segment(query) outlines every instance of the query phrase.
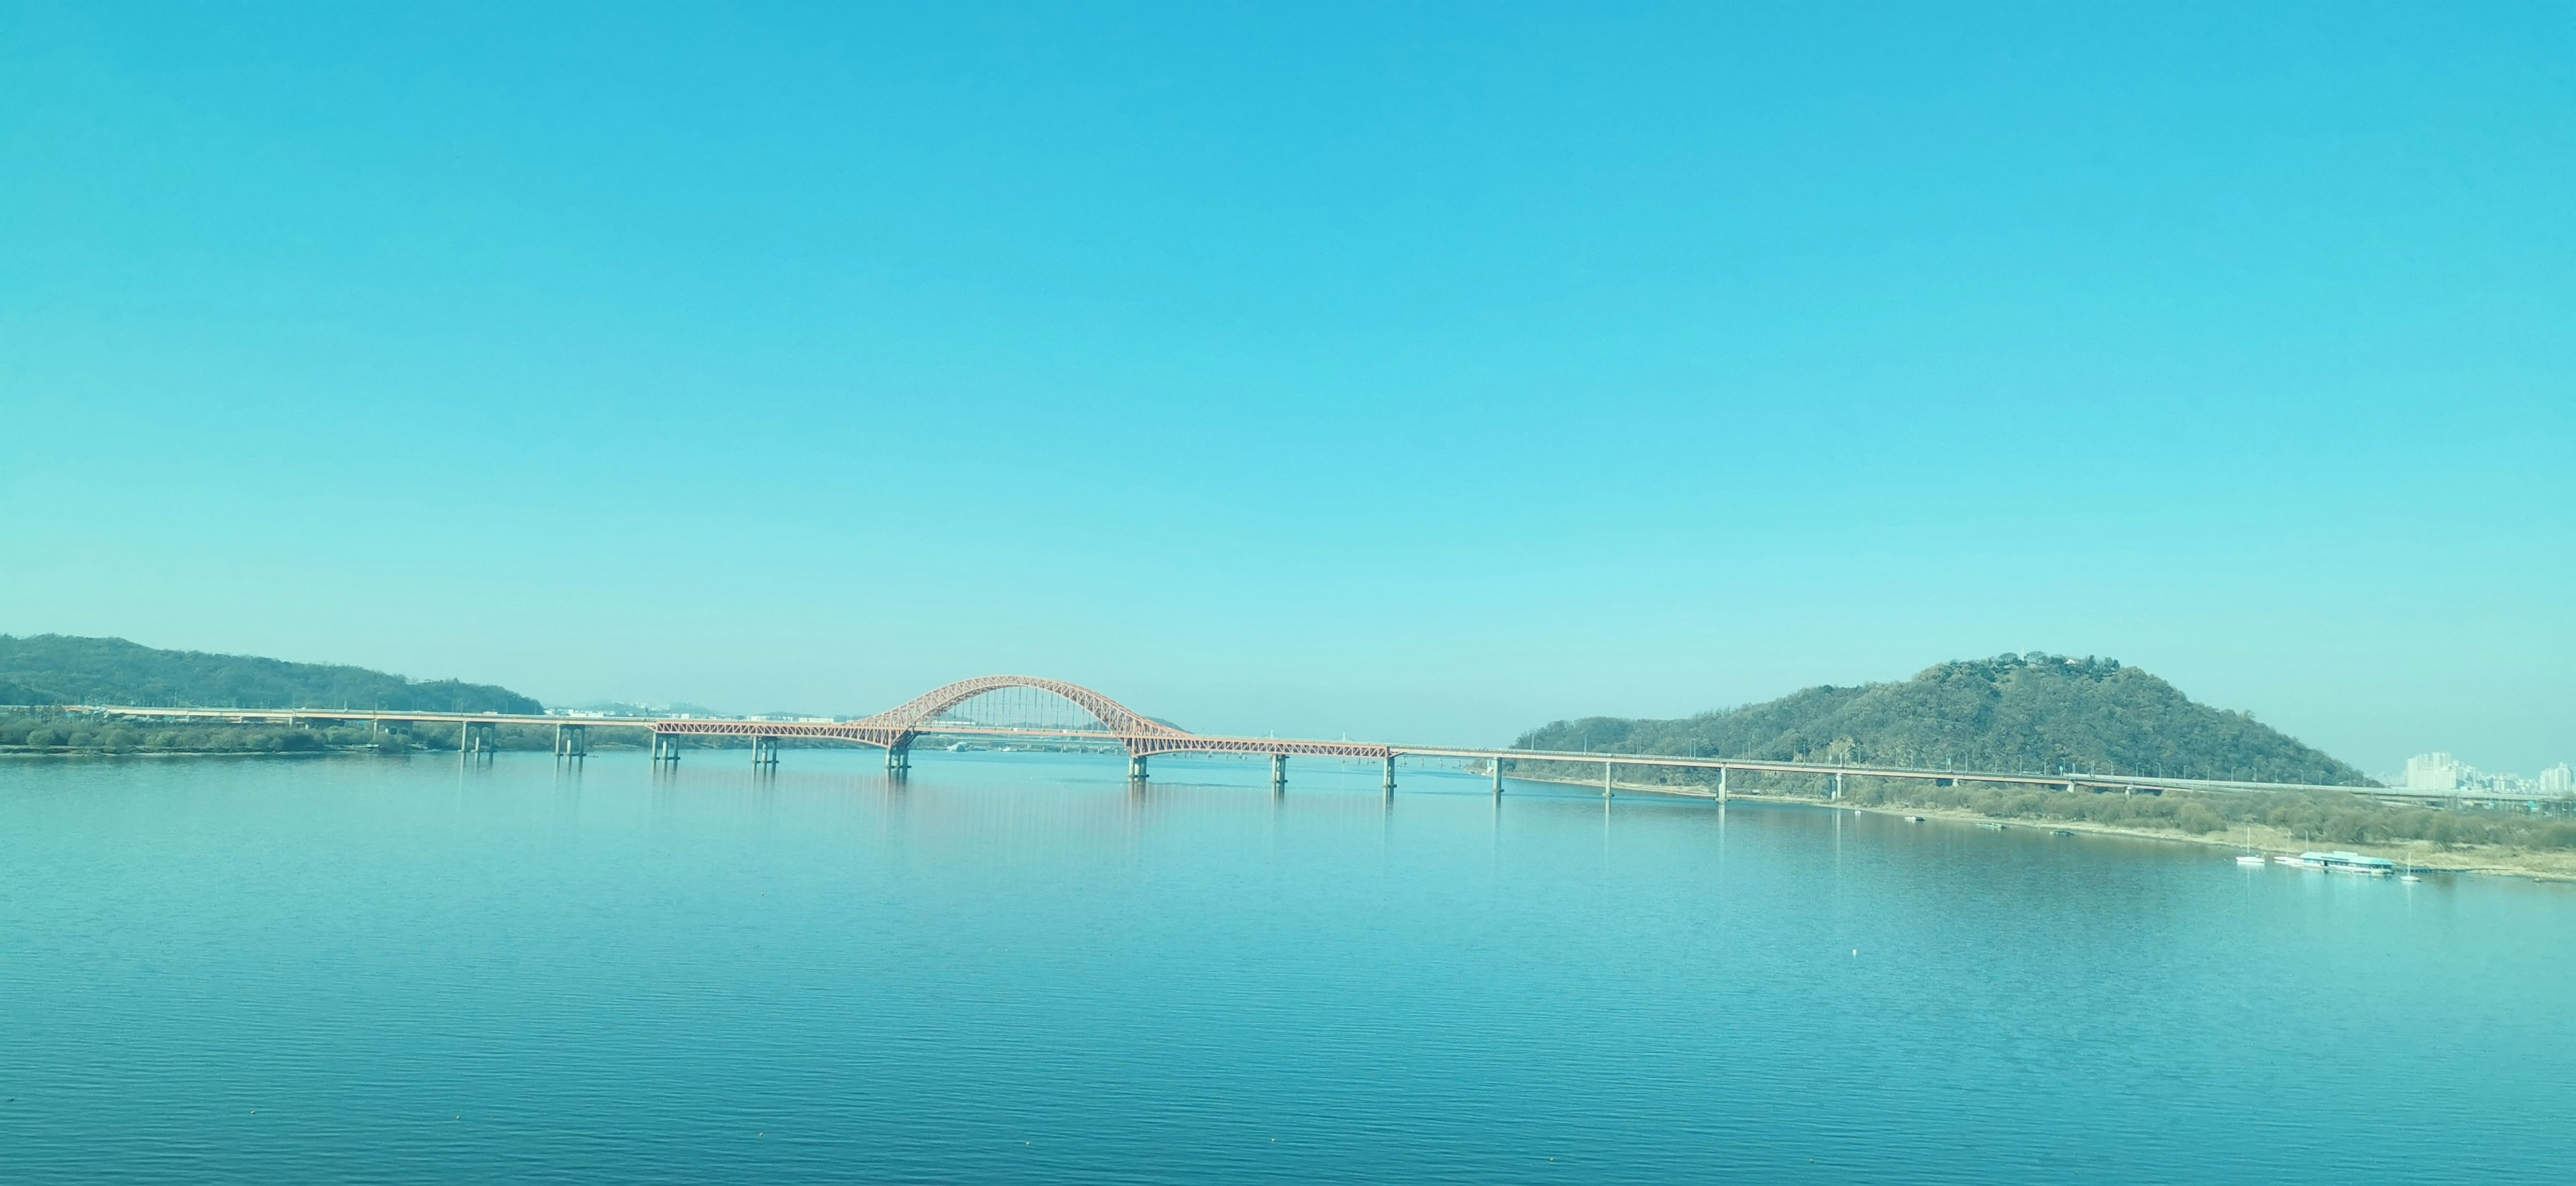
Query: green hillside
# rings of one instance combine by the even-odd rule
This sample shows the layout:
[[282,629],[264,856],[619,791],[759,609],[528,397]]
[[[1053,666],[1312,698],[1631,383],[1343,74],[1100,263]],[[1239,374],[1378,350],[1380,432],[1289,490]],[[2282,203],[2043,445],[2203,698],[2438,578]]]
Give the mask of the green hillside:
[[355,666],[298,663],[255,657],[150,648],[121,639],[43,635],[24,637],[0,636],[0,704],[100,704],[266,708],[377,708],[424,711],[541,713],[540,702],[504,688],[450,680],[420,681]]
[[1547,750],[1704,755],[1912,767],[2045,772],[2078,771],[2333,785],[2376,786],[2357,769],[2258,722],[2251,715],[2197,704],[2162,679],[2112,660],[2032,654],[1938,664],[1907,681],[1806,689],[1772,701],[1667,721],[1598,717],[1552,723],[1521,735],[1516,747]]

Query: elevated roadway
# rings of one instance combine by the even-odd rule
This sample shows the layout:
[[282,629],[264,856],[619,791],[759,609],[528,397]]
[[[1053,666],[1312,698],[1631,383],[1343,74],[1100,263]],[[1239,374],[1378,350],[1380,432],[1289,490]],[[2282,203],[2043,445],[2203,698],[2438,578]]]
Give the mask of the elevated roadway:
[[[1305,757],[1381,762],[1391,792],[1399,759],[1460,761],[1484,767],[1499,793],[1506,772],[1568,783],[1597,769],[1605,793],[1614,791],[1617,771],[1701,771],[1716,775],[1713,785],[1655,784],[1625,788],[1656,793],[1726,799],[1730,774],[1813,775],[1837,798],[1848,778],[1876,778],[1948,784],[1967,782],[2066,791],[2080,789],[2129,793],[2311,791],[2354,792],[2389,801],[2460,802],[2459,796],[2369,788],[2076,772],[1955,770],[1674,755],[1549,751],[1196,734],[1153,720],[1085,687],[1036,677],[993,676],[945,685],[886,712],[849,720],[750,720],[671,716],[584,716],[365,709],[251,709],[81,705],[65,711],[112,717],[285,724],[332,721],[457,726],[460,753],[491,752],[497,726],[553,728],[557,756],[575,759],[587,754],[587,730],[597,728],[646,730],[655,763],[677,763],[683,737],[745,738],[757,765],[776,766],[781,740],[834,741],[882,748],[890,771],[907,770],[913,743],[928,736],[1115,746],[1129,754],[1131,777],[1144,778],[1152,755],[1190,752],[1271,757],[1274,781],[1284,784],[1287,759]],[[993,724],[957,714],[960,707],[981,697],[1020,691],[1039,693],[1077,708],[1078,725]]]

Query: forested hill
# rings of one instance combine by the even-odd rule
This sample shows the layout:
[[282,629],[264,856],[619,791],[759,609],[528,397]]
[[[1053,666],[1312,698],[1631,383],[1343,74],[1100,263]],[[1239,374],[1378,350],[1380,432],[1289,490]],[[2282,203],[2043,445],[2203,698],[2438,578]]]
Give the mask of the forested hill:
[[2336,785],[2375,785],[2358,770],[2256,721],[2251,715],[2197,704],[2162,679],[2115,661],[2034,654],[1940,664],[1902,682],[1806,689],[1772,701],[1668,721],[1599,717],[1557,722],[1521,735],[1518,748],[1710,755],[1915,767],[2054,772],[2065,770]]
[[43,635],[24,637],[0,636],[0,704],[118,704],[150,706],[368,708],[425,711],[532,713],[543,711],[538,701],[503,688],[451,680],[421,681],[354,666],[297,663],[265,658],[155,649],[120,639]]

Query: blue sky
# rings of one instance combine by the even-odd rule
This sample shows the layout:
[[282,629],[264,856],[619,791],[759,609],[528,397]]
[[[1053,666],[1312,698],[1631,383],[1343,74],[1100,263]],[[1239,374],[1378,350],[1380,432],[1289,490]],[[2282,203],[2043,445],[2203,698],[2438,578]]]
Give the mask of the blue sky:
[[2436,746],[2496,769],[2576,757],[2576,11],[2564,6],[1785,6],[102,6],[10,3],[0,23],[0,632],[77,632],[504,682],[546,699],[687,699],[744,710],[871,711],[950,678],[1013,670],[1074,679],[1197,729],[1489,742],[1560,715],[1677,714],[2013,649],[2118,656],[2377,771]]

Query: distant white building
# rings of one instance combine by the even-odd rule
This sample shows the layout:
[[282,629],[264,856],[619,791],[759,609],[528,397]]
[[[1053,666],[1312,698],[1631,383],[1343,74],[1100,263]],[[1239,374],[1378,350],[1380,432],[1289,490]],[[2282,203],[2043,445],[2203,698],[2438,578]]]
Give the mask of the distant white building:
[[2450,753],[2437,752],[2410,758],[2406,764],[2405,785],[2406,790],[2439,793],[2459,790],[2462,779],[2463,767]]
[[2407,762],[2401,787],[2415,793],[2449,794],[2473,798],[2528,799],[2543,797],[2576,797],[2576,769],[2565,763],[2544,771],[2535,779],[2515,774],[2484,771],[2461,762],[2448,753],[2437,752],[2414,757]]

